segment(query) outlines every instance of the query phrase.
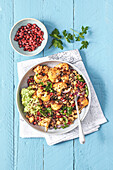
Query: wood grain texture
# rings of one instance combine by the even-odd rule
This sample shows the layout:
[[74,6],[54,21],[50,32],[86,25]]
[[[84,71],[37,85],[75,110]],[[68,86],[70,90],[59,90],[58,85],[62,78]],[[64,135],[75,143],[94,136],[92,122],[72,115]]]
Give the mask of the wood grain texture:
[[13,138],[14,140],[13,135],[14,131],[13,130],[13,113],[14,115],[13,108],[13,85],[14,81],[13,72],[14,67],[13,58],[13,51],[10,45],[9,38],[9,34],[11,26],[12,28],[13,22],[13,4],[12,0],[11,2],[5,0],[1,0],[3,1],[0,1],[0,24],[1,28],[0,35],[0,87],[1,91],[0,96],[0,169],[5,170],[7,169],[12,170],[14,165],[14,153],[13,142],[14,144]]
[[[0,160],[1,170],[41,170],[101,170],[113,170],[113,132],[112,134],[113,128],[112,100],[113,86],[113,65],[112,67],[113,59],[112,41],[113,37],[113,22],[112,18],[113,14],[113,0],[94,0],[90,1],[86,0],[59,0],[55,1],[51,0],[26,0],[12,0],[8,1],[4,0],[0,0],[0,19],[1,23],[0,46],[0,79],[1,77],[0,86],[1,90],[0,105]],[[30,17],[38,19],[44,23],[47,28],[49,33],[56,27],[61,31],[64,29],[70,30],[71,27],[79,31],[82,25],[88,25],[90,28],[87,38],[90,42],[88,49],[80,52],[87,70],[95,89],[104,113],[108,119],[108,123],[101,127],[99,131],[90,135],[86,136],[86,141],[85,145],[80,145],[78,139],[65,142],[52,146],[47,146],[45,139],[40,139],[36,138],[30,139],[23,139],[19,137],[19,116],[16,105],[16,91],[18,83],[17,68],[17,62],[21,61],[49,55],[61,52],[61,50],[56,48],[52,48],[48,50],[51,40],[50,36],[44,51],[33,57],[24,57],[14,52],[10,45],[9,38],[9,33],[11,28],[14,23],[23,18],[27,18]],[[64,43],[64,51],[79,48],[80,46],[79,42],[72,44]]]
[[[19,137],[19,116],[16,105],[16,101],[15,103],[15,167],[13,168],[20,170],[31,170],[33,169],[38,170],[42,170],[43,168],[43,147],[44,139],[23,139]],[[15,1],[14,4],[14,23],[23,18],[34,18],[38,19],[43,20],[43,1],[28,0],[27,2],[22,0],[18,1]],[[14,64],[15,86],[15,95],[16,93],[17,85],[18,85],[17,66],[17,62],[21,61],[35,58],[44,56],[43,55],[43,52],[38,55],[39,56],[29,57],[21,56],[15,52],[14,55],[14,60],[15,58]]]
[[75,1],[75,27],[79,29],[82,25],[86,25],[90,26],[90,30],[88,38],[90,42],[88,49],[81,52],[82,57],[88,72],[98,96],[102,109],[108,120],[108,123],[101,127],[99,131],[86,137],[86,144],[82,146],[79,144],[78,140],[75,140],[75,169],[80,170],[101,170],[99,169],[108,170],[113,170],[113,157],[112,159],[113,151],[113,135],[112,131],[113,127],[112,123],[113,121],[112,106],[111,108],[112,102],[112,98],[113,88],[112,90],[113,82],[113,75],[111,75],[113,72],[113,68],[112,64],[113,62],[112,41],[113,33],[112,27],[113,23],[112,19],[113,13],[113,1],[106,0],[104,1],[100,0],[100,1],[91,0],[93,1]]

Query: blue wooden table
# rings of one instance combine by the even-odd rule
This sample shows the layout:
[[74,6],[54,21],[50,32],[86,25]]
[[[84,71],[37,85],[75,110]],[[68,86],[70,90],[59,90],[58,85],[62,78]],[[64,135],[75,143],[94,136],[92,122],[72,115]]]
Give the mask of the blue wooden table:
[[[26,0],[0,0],[0,90],[1,88],[0,97],[0,170],[14,170],[12,169],[21,170],[113,170],[113,96],[113,24],[113,0]],[[14,23],[21,19],[30,17],[35,18],[43,22],[47,28],[49,33],[56,27],[60,30],[73,28],[79,31],[82,25],[91,27],[87,38],[90,42],[88,49],[80,52],[87,70],[91,79],[98,97],[104,113],[108,121],[109,122],[101,127],[99,131],[87,136],[85,145],[79,144],[79,140],[77,139],[65,142],[52,146],[47,146],[45,139],[23,139],[19,137],[19,114],[16,105],[16,91],[18,82],[17,69],[17,62],[21,61],[54,54],[61,51],[60,49],[48,48],[50,44],[50,37],[46,48],[39,55],[32,57],[24,57],[14,52],[10,44],[9,37],[10,30]],[[79,42],[74,44],[65,44],[65,47],[63,51],[79,48]]]

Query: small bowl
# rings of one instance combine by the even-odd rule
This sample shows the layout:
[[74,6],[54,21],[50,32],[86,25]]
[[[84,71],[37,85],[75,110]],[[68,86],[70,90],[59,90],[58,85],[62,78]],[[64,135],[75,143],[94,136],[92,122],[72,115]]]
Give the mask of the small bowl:
[[[12,46],[15,50],[17,52],[22,55],[27,56],[33,56],[40,53],[44,48],[46,45],[48,39],[48,35],[47,30],[43,23],[42,23],[38,20],[31,18],[27,18],[23,19],[17,22],[12,28],[10,34],[10,41]],[[25,26],[29,23],[33,24],[37,24],[37,26],[41,28],[41,29],[44,33],[43,38],[44,36],[44,39],[41,44],[41,46],[37,47],[34,51],[28,52],[30,51],[24,51],[23,47],[21,48],[19,47],[18,42],[19,41],[15,41],[14,38],[16,34],[16,33],[21,26]]]

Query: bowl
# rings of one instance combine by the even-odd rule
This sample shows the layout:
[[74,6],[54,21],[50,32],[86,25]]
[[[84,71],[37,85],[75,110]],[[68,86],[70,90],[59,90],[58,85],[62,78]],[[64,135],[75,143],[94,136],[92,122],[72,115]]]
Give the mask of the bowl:
[[[22,88],[27,87],[27,79],[28,79],[30,75],[34,75],[33,68],[37,66],[33,66],[33,67],[29,69],[25,75],[23,77],[19,83],[17,90],[17,106],[18,110],[22,116],[25,121],[33,128],[43,133],[52,134],[63,134],[68,132],[72,130],[78,126],[78,120],[76,119],[73,124],[68,127],[64,129],[48,129],[47,133],[46,131],[45,133],[45,128],[43,127],[31,124],[29,122],[25,116],[24,116],[25,114],[23,110],[24,110],[24,108],[22,104],[21,99],[20,93]],[[89,99],[89,103],[87,107],[83,108],[80,114],[80,120],[82,121],[86,116],[89,110],[91,101],[91,93],[89,84],[87,80],[83,74],[78,68],[71,64],[67,62],[59,60],[54,60],[52,61],[48,61],[36,63],[36,65],[40,64],[41,65],[46,65],[50,67],[54,67],[56,65],[60,63],[64,63],[64,62],[68,64],[69,64],[70,67],[74,69],[80,74],[82,75],[84,79],[87,84],[89,92],[88,99]]]
[[[23,19],[17,22],[12,28],[10,34],[10,40],[11,44],[15,51],[22,55],[27,56],[33,56],[38,54],[43,50],[46,45],[48,39],[48,35],[47,30],[43,23],[42,24],[39,20],[32,18],[26,18],[24,19]],[[33,24],[37,24],[37,26],[41,28],[41,29],[44,33],[43,37],[44,39],[41,44],[41,46],[37,47],[34,51],[28,52],[30,51],[24,51],[23,47],[21,48],[19,47],[18,42],[19,41],[15,41],[14,38],[16,34],[16,33],[21,26],[25,26],[29,23]]]

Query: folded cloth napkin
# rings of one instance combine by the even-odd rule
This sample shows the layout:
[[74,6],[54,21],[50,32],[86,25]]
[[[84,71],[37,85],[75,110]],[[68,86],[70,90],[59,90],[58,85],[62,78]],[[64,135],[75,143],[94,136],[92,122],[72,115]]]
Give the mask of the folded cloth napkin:
[[[78,70],[81,70],[87,79],[90,86],[91,92],[91,105],[88,113],[84,120],[83,119],[82,124],[83,130],[85,135],[96,131],[99,129],[100,125],[108,121],[105,118],[101,109],[100,105],[93,87],[91,82],[87,73],[84,65],[82,59],[78,50],[70,50],[72,51],[68,51],[60,53],[45,57],[41,58],[34,59],[20,62],[19,61],[17,65],[18,69],[18,73],[19,79],[20,81],[21,79],[26,72],[32,67],[41,62],[49,60],[61,60],[66,61],[73,64],[74,65],[80,69]],[[25,138],[41,137],[45,137],[48,145],[53,145],[60,142],[70,140],[76,138],[78,138],[78,127],[71,131],[65,134],[59,135],[42,134],[42,133],[34,129],[27,124],[24,120],[20,114],[20,137]]]

